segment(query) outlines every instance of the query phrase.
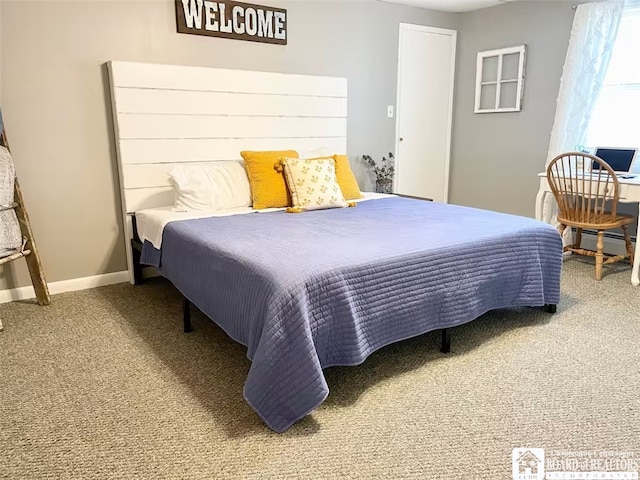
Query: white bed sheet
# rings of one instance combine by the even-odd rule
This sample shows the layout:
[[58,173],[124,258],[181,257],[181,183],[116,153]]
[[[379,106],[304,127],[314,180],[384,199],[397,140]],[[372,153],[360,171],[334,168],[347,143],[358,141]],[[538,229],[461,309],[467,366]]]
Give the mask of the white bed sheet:
[[[285,208],[271,208],[259,210],[255,210],[251,207],[242,207],[225,210],[197,210],[185,212],[177,212],[173,210],[173,206],[164,207],[141,210],[135,213],[137,230],[138,235],[142,242],[148,241],[157,249],[161,248],[163,232],[166,225],[173,221],[186,220],[220,216],[224,216],[255,213],[256,214],[285,210]],[[371,192],[363,192],[364,198],[355,200],[356,202],[389,197],[394,195]]]

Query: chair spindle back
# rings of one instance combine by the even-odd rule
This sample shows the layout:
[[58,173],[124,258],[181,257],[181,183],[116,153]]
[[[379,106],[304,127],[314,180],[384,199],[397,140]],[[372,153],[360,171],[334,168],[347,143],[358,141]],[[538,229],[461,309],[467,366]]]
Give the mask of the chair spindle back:
[[[611,215],[610,219],[615,221],[619,192],[618,180],[612,168],[603,160],[598,157],[588,154],[579,152],[568,152],[557,156],[550,163],[547,169],[547,179],[559,207],[559,217],[576,222],[589,223],[603,223],[605,214]],[[611,200],[611,207],[608,213],[606,209],[606,203]]]

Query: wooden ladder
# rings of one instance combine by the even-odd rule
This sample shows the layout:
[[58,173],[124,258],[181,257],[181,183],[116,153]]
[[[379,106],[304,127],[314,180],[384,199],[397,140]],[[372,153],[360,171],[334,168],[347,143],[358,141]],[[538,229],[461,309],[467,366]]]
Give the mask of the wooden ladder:
[[[28,215],[24,203],[17,177],[16,176],[14,187],[14,203],[7,205],[0,205],[0,211],[13,209],[18,220],[23,240],[23,245],[13,253],[0,258],[0,265],[2,265],[24,257],[26,261],[29,272],[36,296],[38,305],[48,305],[50,302],[50,295],[40,260]],[[0,146],[4,146],[9,151],[9,147],[0,112]],[[0,331],[3,331],[3,326],[0,318]]]

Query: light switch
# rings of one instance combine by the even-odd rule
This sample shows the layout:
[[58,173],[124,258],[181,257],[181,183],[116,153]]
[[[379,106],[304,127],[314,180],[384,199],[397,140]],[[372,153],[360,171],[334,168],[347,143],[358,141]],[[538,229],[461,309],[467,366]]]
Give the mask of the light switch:
[[393,118],[394,114],[394,109],[393,105],[389,105],[387,108],[387,114],[388,118]]

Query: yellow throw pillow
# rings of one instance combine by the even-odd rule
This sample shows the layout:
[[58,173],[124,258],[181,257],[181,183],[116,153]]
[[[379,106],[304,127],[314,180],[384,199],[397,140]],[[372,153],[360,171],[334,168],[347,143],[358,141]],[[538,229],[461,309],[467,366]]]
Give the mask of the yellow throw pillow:
[[245,164],[251,188],[253,203],[253,208],[257,209],[286,207],[291,205],[291,201],[283,173],[278,169],[279,159],[284,157],[291,158],[298,158],[298,153],[292,149],[287,151],[244,151],[240,152]]
[[336,170],[337,181],[342,191],[344,198],[347,200],[359,199],[364,197],[361,192],[358,184],[350,165],[348,155],[334,155],[333,158],[336,162],[335,166]]
[[330,208],[347,207],[348,205],[343,196],[336,179],[334,158],[320,159],[308,159],[284,158],[279,161],[283,167],[288,188],[292,199],[294,212],[300,211]]

